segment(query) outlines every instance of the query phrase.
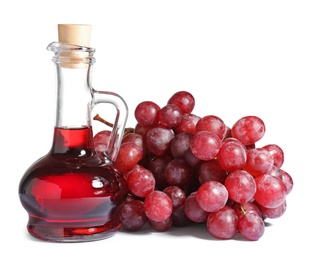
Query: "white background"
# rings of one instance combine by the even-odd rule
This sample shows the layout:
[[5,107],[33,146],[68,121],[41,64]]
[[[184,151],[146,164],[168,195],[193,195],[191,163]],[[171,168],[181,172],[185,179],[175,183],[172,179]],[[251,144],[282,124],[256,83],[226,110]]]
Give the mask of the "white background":
[[[184,259],[195,257],[215,259],[271,259],[298,258],[301,254],[307,259],[312,259],[311,238],[313,230],[312,221],[312,121],[313,19],[313,1],[266,1],[170,1],[96,1],[92,0],[16,1],[3,1],[0,8],[1,46],[1,130],[0,235],[0,259],[14,259],[22,254],[25,259],[137,259],[159,259],[173,257]],[[212,114],[220,117],[229,127],[244,115],[257,115],[266,123],[266,134],[257,146],[273,143],[278,144],[285,151],[285,162],[282,168],[292,175],[295,189],[287,196],[287,211],[281,218],[269,221],[262,239],[256,242],[249,242],[238,238],[225,241],[213,239],[204,227],[173,229],[165,233],[159,233],[146,229],[137,233],[120,232],[110,239],[90,243],[62,244],[37,241],[27,234],[26,227],[28,216],[20,204],[17,192],[19,181],[30,164],[48,151],[51,145],[54,122],[55,90],[54,66],[51,60],[53,54],[45,49],[51,41],[57,41],[57,23],[87,23],[93,26],[91,45],[97,49],[93,75],[93,84],[96,89],[117,92],[127,101],[130,113],[127,126],[135,126],[133,112],[136,105],[143,100],[151,100],[163,106],[172,94],[180,90],[190,91],[196,99],[194,114],[201,116]]]

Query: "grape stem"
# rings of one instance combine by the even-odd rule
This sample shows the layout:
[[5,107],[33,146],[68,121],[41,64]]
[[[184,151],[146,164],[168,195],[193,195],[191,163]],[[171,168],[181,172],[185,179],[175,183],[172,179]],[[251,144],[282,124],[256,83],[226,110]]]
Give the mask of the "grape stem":
[[[100,116],[98,115],[100,114],[96,114],[93,119],[94,120],[95,120],[99,121],[112,128],[113,126],[113,124],[107,121]],[[129,133],[133,133],[134,132],[134,128],[128,127],[129,128],[125,128],[124,132],[124,136],[125,135]]]
[[99,114],[96,114],[93,119],[94,120],[95,120],[99,121],[112,128],[113,126],[113,124],[107,121],[101,117],[100,118]]
[[244,214],[242,215],[246,215],[246,211],[245,210],[240,203],[239,207],[240,211]]

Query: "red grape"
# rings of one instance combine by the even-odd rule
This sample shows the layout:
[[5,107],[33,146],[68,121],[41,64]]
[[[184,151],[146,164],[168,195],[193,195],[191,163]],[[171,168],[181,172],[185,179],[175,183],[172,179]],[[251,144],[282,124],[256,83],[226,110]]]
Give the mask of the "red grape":
[[143,126],[151,126],[157,123],[158,121],[158,115],[160,108],[157,104],[151,101],[144,101],[140,103],[139,103],[135,109],[135,117],[138,123]]
[[225,186],[219,182],[215,181],[209,181],[204,183],[199,187],[197,192],[196,199],[200,207],[204,210],[208,212],[214,212],[219,210],[224,207],[228,199],[228,192]]
[[122,140],[122,144],[128,142],[133,143],[139,146],[141,149],[143,153],[143,157],[145,153],[145,148],[143,136],[137,133],[129,133],[125,135]]
[[110,138],[111,132],[110,130],[103,130],[101,131],[100,131],[96,134],[95,135],[93,139],[94,139],[94,143],[101,143],[107,146],[109,142]]
[[154,221],[150,219],[148,219],[148,221],[151,227],[156,231],[160,232],[164,232],[170,229],[172,225],[172,218],[170,215],[170,217],[162,221]]
[[119,218],[121,222],[122,227],[126,230],[129,231],[136,231],[142,228],[145,224],[147,220],[147,218],[144,211],[144,205],[142,201],[138,200],[133,200],[126,202],[120,207],[119,212]]
[[183,205],[178,208],[173,208],[172,217],[172,226],[179,227],[181,227],[189,225],[191,223],[192,223],[191,219],[186,216],[185,211],[185,202]]
[[183,188],[189,183],[192,181],[193,177],[193,173],[192,168],[188,165],[184,159],[180,158],[176,158],[172,160],[166,165],[166,166],[164,170],[166,182],[170,185],[179,186],[177,187]]
[[171,198],[173,205],[173,209],[175,209],[180,207],[185,204],[184,203],[186,198],[186,194],[185,193],[180,187],[176,186],[167,186],[163,191]]
[[221,146],[217,155],[217,158],[221,168],[228,172],[232,172],[236,170],[242,169],[245,164],[246,164],[247,156],[245,147],[238,141],[225,141],[223,142],[222,142]]
[[145,142],[148,150],[155,155],[162,156],[167,155],[170,151],[170,145],[171,141],[175,136],[175,135],[172,129],[169,129],[161,127],[152,127],[147,133]]
[[172,128],[176,126],[180,123],[182,119],[182,115],[183,115],[179,107],[174,104],[167,104],[167,105],[161,108],[159,112],[159,124],[163,126],[168,128]]
[[267,174],[269,174],[277,178],[282,179],[282,173],[281,171],[278,167],[274,166],[273,166],[270,171],[267,172]]
[[243,168],[245,170],[255,177],[269,172],[272,168],[274,164],[274,160],[271,154],[266,149],[262,148],[256,148],[249,150],[247,153],[247,158],[246,163]]
[[169,99],[167,103],[170,104],[174,104],[178,106],[183,114],[187,113],[191,113],[193,111],[195,104],[195,100],[193,96],[190,92],[184,91],[181,91],[174,93]]
[[220,165],[216,159],[212,159],[214,160],[204,161],[202,162],[199,167],[197,173],[200,185],[208,181],[217,181],[223,184],[227,176],[227,172],[226,171],[222,169]]
[[281,217],[285,212],[287,207],[287,204],[285,200],[283,203],[278,206],[273,208],[269,208],[263,207],[264,206],[258,204],[258,207],[262,215],[263,219],[270,218],[272,219]]
[[207,221],[207,220],[209,213],[202,208],[197,201],[196,197],[197,195],[197,191],[195,191],[188,195],[185,201],[184,207],[184,211],[187,217],[194,222],[199,223]]
[[194,155],[190,149],[189,147],[189,149],[185,151],[184,156],[185,161],[192,167],[196,169],[201,165],[202,161],[203,160],[201,160]]
[[155,187],[155,179],[153,174],[147,169],[140,165],[138,165],[132,169],[129,173],[127,177],[127,182],[129,190],[135,195],[142,198],[146,197],[149,193],[153,191]]
[[164,221],[170,217],[172,213],[173,209],[173,205],[171,200],[170,198],[165,192],[157,190],[154,190],[147,195],[144,201],[144,209],[145,213],[149,220],[155,221],[156,222],[160,222]]
[[256,213],[252,211],[246,213],[243,217],[239,218],[238,225],[238,231],[242,236],[248,240],[255,241],[259,240],[263,235],[265,230],[265,225],[262,218]]
[[199,116],[192,114],[186,113],[184,114],[183,115],[181,121],[177,126],[173,128],[176,134],[184,132],[188,133],[192,133],[192,134],[196,133],[196,125],[200,118]]
[[168,186],[168,184],[165,178],[165,174],[164,170],[166,166],[172,159],[171,157],[167,156],[155,156],[151,158],[147,167],[153,174],[155,178],[156,182],[156,188],[160,190],[162,190]]
[[228,192],[229,196],[229,198],[235,202],[240,203],[244,203],[249,201],[252,200],[256,192],[256,184],[254,178],[247,172],[243,170],[236,170],[228,175],[226,179],[224,184]]
[[213,133],[206,131],[200,131],[193,135],[190,141],[190,148],[193,154],[198,158],[202,160],[211,160],[215,158],[218,153],[219,150],[221,145],[221,141],[219,137],[214,133]]
[[267,150],[272,156],[274,160],[274,166],[278,167],[279,168],[283,165],[284,159],[284,153],[283,151],[278,145],[274,144],[269,144],[262,147]]
[[282,180],[285,185],[287,194],[289,194],[293,188],[293,180],[290,174],[285,171],[281,169],[278,170],[281,172],[282,176]]
[[146,134],[152,127],[153,126],[144,126],[138,123],[137,123],[134,129],[134,133],[140,134],[143,138],[143,140],[145,140]]
[[259,176],[255,177],[256,187],[257,187],[256,192],[254,198],[258,204],[262,205],[263,207],[272,208],[277,207],[282,204],[285,200],[286,199],[287,191],[286,187],[282,180],[271,175],[267,174],[264,174]]
[[207,228],[210,234],[215,237],[219,239],[230,239],[234,237],[237,233],[238,221],[238,217],[234,210],[234,209],[227,205],[226,204],[223,208],[215,212],[210,213],[207,220]]
[[108,147],[111,134],[111,131],[109,130],[103,130],[94,135],[94,145],[95,149],[99,154],[102,158],[103,156],[103,152],[104,154]]
[[116,166],[121,173],[126,173],[133,169],[142,158],[143,153],[141,148],[137,145],[135,143],[127,142],[122,144],[121,144],[115,163]]
[[226,126],[222,120],[218,117],[213,115],[207,115],[209,116],[205,116],[199,119],[196,126],[196,131],[198,132],[206,130],[207,131],[212,132],[216,134],[221,138],[219,139],[224,139],[226,132]]
[[242,142],[245,145],[252,145],[254,144],[264,136],[265,132],[265,125],[263,121],[258,117],[254,116],[247,116],[238,120],[233,126],[231,130],[231,136],[235,138]]
[[96,150],[99,155],[99,156],[103,158],[105,155],[105,153],[108,147],[106,144],[101,143],[97,142],[99,143],[94,143],[95,150]]
[[178,157],[184,157],[184,156],[186,152],[189,148],[190,144],[190,140],[193,135],[194,134],[182,132],[176,135],[175,136],[171,141],[170,147],[172,156],[175,158]]

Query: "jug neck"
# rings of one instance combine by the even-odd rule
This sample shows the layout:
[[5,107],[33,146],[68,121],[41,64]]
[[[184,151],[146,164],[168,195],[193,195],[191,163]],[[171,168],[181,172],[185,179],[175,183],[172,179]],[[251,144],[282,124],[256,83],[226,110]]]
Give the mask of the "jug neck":
[[91,113],[93,105],[91,81],[92,66],[95,61],[93,57],[94,49],[86,47],[56,42],[52,42],[47,48],[56,54],[53,58],[56,68],[57,85],[56,102],[56,119],[55,126],[58,128],[75,129],[87,127],[91,127]]

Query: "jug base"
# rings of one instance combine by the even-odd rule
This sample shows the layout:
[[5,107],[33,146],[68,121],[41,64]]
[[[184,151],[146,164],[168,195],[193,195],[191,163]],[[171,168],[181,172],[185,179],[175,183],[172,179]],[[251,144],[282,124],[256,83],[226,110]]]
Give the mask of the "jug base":
[[74,227],[70,225],[74,223],[53,223],[53,225],[44,225],[28,224],[27,228],[30,235],[38,239],[46,241],[55,242],[86,242],[100,240],[104,239],[109,238],[116,234],[119,229],[120,229],[121,225],[111,221],[99,226],[84,226]]

